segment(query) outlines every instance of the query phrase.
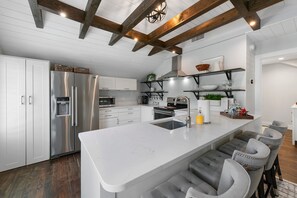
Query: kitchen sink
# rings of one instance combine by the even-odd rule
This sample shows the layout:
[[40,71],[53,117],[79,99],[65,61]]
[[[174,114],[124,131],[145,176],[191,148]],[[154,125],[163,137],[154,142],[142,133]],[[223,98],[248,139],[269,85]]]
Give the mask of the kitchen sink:
[[152,124],[166,129],[171,130],[186,126],[186,124],[185,123],[173,120],[171,120],[169,121],[162,122],[156,123],[152,123]]

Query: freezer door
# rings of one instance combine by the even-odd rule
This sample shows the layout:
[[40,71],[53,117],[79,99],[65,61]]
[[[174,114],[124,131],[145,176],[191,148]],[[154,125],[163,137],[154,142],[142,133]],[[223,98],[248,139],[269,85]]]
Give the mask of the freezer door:
[[51,157],[61,155],[70,152],[74,152],[74,136],[75,126],[73,113],[74,101],[74,74],[69,72],[65,72],[51,71]]
[[75,113],[76,117],[75,122],[76,127],[75,134],[75,151],[80,151],[80,141],[78,137],[78,133],[93,130],[99,129],[99,82],[98,75],[80,74],[75,74],[75,85],[76,89],[75,104]]

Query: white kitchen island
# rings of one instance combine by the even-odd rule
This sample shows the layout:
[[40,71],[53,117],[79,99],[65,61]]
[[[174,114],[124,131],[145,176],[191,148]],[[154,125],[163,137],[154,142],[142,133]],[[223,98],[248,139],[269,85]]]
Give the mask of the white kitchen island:
[[178,172],[187,168],[188,163],[206,151],[215,148],[216,144],[232,137],[234,133],[240,129],[259,131],[261,126],[260,117],[257,117],[253,120],[234,120],[218,115],[211,115],[211,124],[203,125],[197,125],[193,124],[191,129],[183,127],[175,130],[169,130],[150,124],[176,118],[171,118],[159,120],[149,123],[141,123],[87,132],[78,134],[82,144],[81,153],[81,192],[82,198],[96,197],[99,198],[128,198],[139,197],[143,192],[156,186]]

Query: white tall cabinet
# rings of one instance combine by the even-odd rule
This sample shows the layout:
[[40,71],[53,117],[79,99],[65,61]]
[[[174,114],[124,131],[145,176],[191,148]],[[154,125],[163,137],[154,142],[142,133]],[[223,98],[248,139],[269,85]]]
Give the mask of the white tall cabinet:
[[0,171],[3,171],[49,159],[49,61],[44,61],[0,55]]

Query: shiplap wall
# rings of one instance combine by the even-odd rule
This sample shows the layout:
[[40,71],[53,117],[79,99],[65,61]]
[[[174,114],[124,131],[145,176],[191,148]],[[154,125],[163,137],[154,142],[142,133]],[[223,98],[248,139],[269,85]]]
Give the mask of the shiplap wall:
[[[239,67],[246,68],[246,35],[240,35],[233,38],[228,39],[222,42],[214,43],[210,44],[203,48],[199,48],[194,50],[189,51],[183,54],[182,59],[182,70],[187,74],[193,74],[197,73],[195,66],[201,62],[202,60],[224,55],[225,69]],[[192,78],[179,78],[181,79],[170,80],[164,83],[164,89],[170,93],[165,94],[165,99],[162,101],[158,101],[162,104],[166,103],[166,97],[169,96],[173,97],[177,96],[182,95],[188,96],[191,100],[193,107],[196,107],[197,101],[193,93],[186,93],[182,91],[184,90],[197,89],[197,85]],[[226,83],[227,79],[225,75],[219,75],[204,77],[200,79],[201,85],[213,84],[220,85]],[[232,74],[232,80],[234,88],[246,88],[246,72],[239,72]],[[157,76],[161,76],[171,70],[171,59],[167,59],[155,72]],[[234,92],[235,97],[239,103],[245,106],[246,105],[245,92]],[[195,45],[199,45],[196,42]],[[157,89],[159,87],[156,85]]]

